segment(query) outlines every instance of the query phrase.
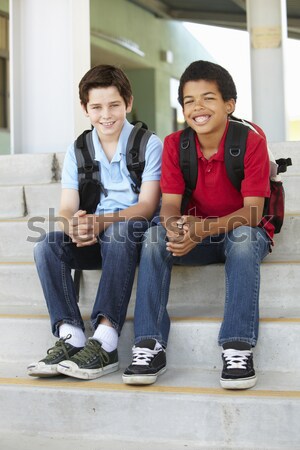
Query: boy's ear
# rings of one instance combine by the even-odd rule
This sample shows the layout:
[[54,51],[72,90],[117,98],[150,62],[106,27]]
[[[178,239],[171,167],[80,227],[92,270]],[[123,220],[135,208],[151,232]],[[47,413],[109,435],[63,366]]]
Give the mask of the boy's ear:
[[232,114],[234,112],[236,103],[234,99],[231,99],[226,102],[226,111],[228,115]]
[[133,97],[132,95],[126,109],[126,113],[130,113],[132,111],[133,101]]

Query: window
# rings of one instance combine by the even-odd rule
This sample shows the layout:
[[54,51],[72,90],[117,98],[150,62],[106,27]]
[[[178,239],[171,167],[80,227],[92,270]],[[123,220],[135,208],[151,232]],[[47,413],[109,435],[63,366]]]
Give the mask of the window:
[[9,66],[9,50],[8,37],[9,33],[8,31],[9,25],[8,16],[4,15],[0,12],[0,128],[5,129],[9,128],[9,84],[8,80],[9,78],[8,74]]

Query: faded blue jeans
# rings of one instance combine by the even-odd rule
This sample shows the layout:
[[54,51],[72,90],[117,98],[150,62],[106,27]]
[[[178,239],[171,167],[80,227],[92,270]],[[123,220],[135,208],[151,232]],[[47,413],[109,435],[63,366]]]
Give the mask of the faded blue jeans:
[[55,336],[59,336],[58,327],[62,322],[71,324],[80,327],[84,330],[84,323],[78,305],[71,269],[83,269],[90,270],[103,268],[90,321],[95,329],[100,318],[105,317],[111,322],[119,334],[124,323],[132,289],[136,269],[139,259],[142,237],[150,223],[146,221],[129,221],[116,223],[108,227],[106,231],[99,236],[99,243],[94,245],[80,248],[71,242],[70,238],[62,232],[53,232],[48,234],[39,242],[35,245],[34,254],[37,269],[50,316],[52,332]]
[[166,230],[160,225],[150,229],[145,233],[139,269],[135,315],[135,343],[146,338],[155,338],[166,347],[170,328],[170,320],[167,310],[172,264],[187,265],[205,265],[215,263],[225,263],[225,278],[226,282],[224,316],[218,339],[219,345],[233,341],[243,341],[255,347],[258,336],[259,310],[260,264],[263,259],[270,251],[270,241],[264,230],[258,227],[254,228],[246,226],[239,227],[229,233],[207,238],[183,257],[173,257],[170,252],[166,250]]

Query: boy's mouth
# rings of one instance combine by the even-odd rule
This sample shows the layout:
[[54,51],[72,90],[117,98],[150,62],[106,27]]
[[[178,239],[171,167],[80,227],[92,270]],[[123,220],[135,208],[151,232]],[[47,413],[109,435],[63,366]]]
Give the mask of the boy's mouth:
[[113,125],[115,122],[113,121],[109,122],[101,122],[101,125],[105,127],[109,127]]
[[196,122],[198,124],[202,124],[207,122],[210,118],[210,116],[208,115],[200,115],[198,116],[197,116],[193,118],[194,122]]

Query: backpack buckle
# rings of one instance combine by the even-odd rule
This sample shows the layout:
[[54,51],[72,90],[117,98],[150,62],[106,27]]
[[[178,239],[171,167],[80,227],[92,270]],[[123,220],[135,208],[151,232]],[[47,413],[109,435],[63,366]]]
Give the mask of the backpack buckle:
[[132,162],[131,166],[130,164],[130,169],[134,171],[137,171],[135,170],[140,169],[140,162]]
[[93,170],[94,166],[91,164],[87,164],[85,165],[84,166],[84,171],[89,173],[92,172],[93,172]]
[[238,157],[240,155],[241,151],[239,147],[231,147],[229,150],[230,155],[234,157]]
[[184,139],[181,143],[181,148],[184,150],[188,149],[188,148],[190,145],[190,140],[188,139]]

